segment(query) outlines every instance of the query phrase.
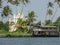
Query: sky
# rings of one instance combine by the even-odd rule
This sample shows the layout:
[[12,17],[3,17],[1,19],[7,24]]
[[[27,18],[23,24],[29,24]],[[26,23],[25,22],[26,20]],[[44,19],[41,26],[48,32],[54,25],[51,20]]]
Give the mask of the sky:
[[[48,0],[30,0],[30,3],[28,5],[24,6],[23,12],[24,16],[28,15],[29,10],[30,11],[34,11],[36,16],[38,17],[36,17],[37,21],[40,21],[44,22],[47,11]],[[19,10],[21,10],[21,5],[18,5],[16,8],[16,6],[9,3],[7,4],[8,3],[4,0],[3,5],[4,6],[9,5],[12,10],[12,11],[15,15],[18,11]],[[54,18],[53,19],[54,22],[57,18],[58,17],[60,16],[60,10],[59,8]],[[54,11],[55,12],[57,5],[58,4],[55,4],[55,8],[53,9]],[[55,0],[50,0],[52,2]],[[47,19],[49,18],[48,16]]]
[[[45,18],[47,12],[48,0],[31,0],[31,2],[28,6],[24,8],[24,12],[27,13],[27,12],[32,10],[36,12],[35,13],[37,17],[36,17],[38,21],[40,21],[44,22]],[[58,17],[60,16],[60,9],[58,9],[53,19],[54,22],[57,18]],[[52,10],[54,10],[53,13],[54,13],[57,7],[57,4],[53,5],[56,7]],[[55,0],[50,0],[52,2]],[[48,16],[47,19],[49,18]]]

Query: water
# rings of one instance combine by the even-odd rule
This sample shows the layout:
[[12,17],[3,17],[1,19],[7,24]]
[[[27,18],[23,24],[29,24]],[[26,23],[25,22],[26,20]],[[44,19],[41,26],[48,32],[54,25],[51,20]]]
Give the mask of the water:
[[60,45],[60,37],[52,37],[48,38],[44,37],[46,38],[41,37],[37,38],[33,38],[27,37],[29,38],[0,38],[0,45]]

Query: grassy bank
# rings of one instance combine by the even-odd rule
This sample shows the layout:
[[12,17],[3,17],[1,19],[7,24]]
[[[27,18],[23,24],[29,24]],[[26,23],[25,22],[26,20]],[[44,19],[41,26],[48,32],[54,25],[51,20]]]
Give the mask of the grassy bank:
[[14,32],[9,32],[4,30],[0,30],[0,37],[28,37],[32,36],[32,33],[29,33],[25,31],[24,32],[20,30],[18,30]]

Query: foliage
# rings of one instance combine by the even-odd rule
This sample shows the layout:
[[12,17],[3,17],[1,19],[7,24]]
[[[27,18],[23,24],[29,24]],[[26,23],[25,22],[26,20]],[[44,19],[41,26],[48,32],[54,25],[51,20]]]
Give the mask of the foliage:
[[7,16],[12,13],[11,12],[11,11],[9,7],[10,6],[5,6],[3,9],[3,13],[2,14],[6,16]]
[[48,5],[48,7],[53,7],[53,3],[49,2]]
[[32,22],[36,20],[35,17],[35,13],[36,12],[32,11],[28,13],[27,19],[29,22],[30,23],[34,23]]
[[36,20],[35,17],[35,13],[36,12],[32,11],[28,13],[28,16],[26,16],[29,26],[30,26],[28,30],[29,30],[30,33],[32,29],[33,30],[31,25],[32,25],[35,20]]
[[38,25],[42,26],[41,25],[41,21],[39,21],[35,24]]
[[60,17],[58,17],[56,21],[52,24],[54,24],[54,26],[58,27],[59,31],[60,29]]
[[2,29],[4,24],[2,23],[4,22],[0,21],[0,31]]
[[60,8],[60,0],[55,0],[55,1],[59,6]]
[[2,5],[2,3],[1,5],[2,1],[3,0],[0,0],[0,9]]
[[19,1],[17,0],[9,0],[7,1],[14,5],[18,5],[19,3]]
[[45,22],[45,26],[46,25],[52,26],[53,24],[51,20],[46,20]]
[[0,30],[2,30],[2,29],[6,31],[10,30],[9,29],[9,23],[8,22],[4,23],[1,21],[0,22]]
[[17,28],[22,30],[23,31],[28,28],[27,27],[26,21],[25,21],[21,19],[19,19],[17,23]]
[[25,4],[31,2],[28,0],[9,0],[7,1],[14,5],[18,5],[20,3],[24,4],[25,6]]
[[51,9],[48,9],[47,11],[47,15],[52,15],[53,14]]
[[6,22],[3,27],[5,29],[3,30],[9,31],[9,22]]

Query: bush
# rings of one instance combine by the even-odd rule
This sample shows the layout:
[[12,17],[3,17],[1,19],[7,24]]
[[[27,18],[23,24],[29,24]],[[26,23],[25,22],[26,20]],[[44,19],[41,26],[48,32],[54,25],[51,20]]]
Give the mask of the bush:
[[0,31],[2,29],[4,25],[2,21],[0,21]]
[[5,23],[3,28],[5,29],[3,30],[9,31],[9,22],[7,22]]

